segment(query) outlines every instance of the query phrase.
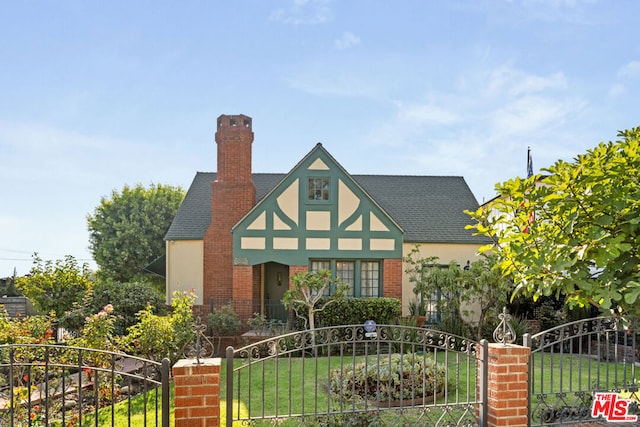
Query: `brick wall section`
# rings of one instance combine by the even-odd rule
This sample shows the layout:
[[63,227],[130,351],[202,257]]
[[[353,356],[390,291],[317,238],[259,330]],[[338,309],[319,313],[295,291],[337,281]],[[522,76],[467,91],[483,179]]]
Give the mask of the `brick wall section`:
[[402,299],[402,278],[403,266],[402,259],[384,259],[383,264],[383,297],[386,297]]
[[[255,299],[259,299],[260,294],[254,295],[254,272],[255,270],[253,266],[235,265],[237,266],[233,266],[233,275],[232,279],[233,285],[233,292],[232,299],[235,301],[251,301]],[[243,323],[253,315],[254,308],[247,304],[241,304],[237,306],[236,311]]]
[[292,279],[295,274],[300,273],[304,273],[308,272],[308,266],[304,265],[305,266],[289,266],[289,282],[288,289],[291,289],[293,284]]
[[487,421],[489,427],[510,426],[508,427],[521,426],[526,427],[528,423],[528,383],[530,348],[516,345],[489,344],[487,396],[488,406]]
[[172,371],[174,382],[174,405],[175,427],[216,427],[221,425],[220,414],[220,382],[221,362],[220,358],[201,359],[202,364],[196,365],[194,359],[186,359],[180,360],[173,366]]

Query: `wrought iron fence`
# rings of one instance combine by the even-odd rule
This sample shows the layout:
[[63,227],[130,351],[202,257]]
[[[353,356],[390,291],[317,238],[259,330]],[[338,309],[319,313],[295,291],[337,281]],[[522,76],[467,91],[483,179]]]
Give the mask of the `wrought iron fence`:
[[160,363],[112,352],[60,345],[28,344],[0,344],[0,426],[73,426],[77,425],[114,426],[128,425],[128,420],[135,415],[141,418],[145,426],[169,427],[169,375],[170,363],[167,358]]
[[238,349],[227,348],[227,426],[236,421],[253,425],[268,424],[338,426],[396,426],[403,425],[440,426],[446,425],[485,426],[488,344],[430,329],[393,325],[370,324],[322,328],[291,333],[275,337]]
[[532,426],[547,425],[557,425],[578,422],[598,421],[592,417],[592,407],[595,392],[616,392],[622,398],[627,398],[634,402],[629,409],[631,414],[638,414],[640,372],[637,367],[640,354],[638,321],[628,322],[608,317],[589,318],[562,325],[534,335],[524,335],[524,345],[531,348],[530,373],[530,412]]

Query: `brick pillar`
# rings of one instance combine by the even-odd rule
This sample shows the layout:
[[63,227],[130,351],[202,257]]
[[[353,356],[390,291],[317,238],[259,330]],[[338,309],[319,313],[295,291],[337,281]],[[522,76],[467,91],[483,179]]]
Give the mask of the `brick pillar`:
[[174,403],[175,427],[217,427],[221,426],[220,415],[220,384],[221,358],[200,359],[201,365],[196,364],[196,359],[181,359],[173,366],[172,371],[174,382]]
[[403,263],[401,258],[396,259],[384,259],[383,264],[383,297],[396,298],[402,300],[402,283]]
[[233,293],[233,301],[239,303],[236,307],[236,311],[240,318],[243,322],[250,318],[255,310],[259,311],[259,308],[251,306],[255,299],[259,299],[261,294],[254,295],[254,267],[246,265],[235,265],[232,270],[233,276],[233,283],[232,287]]
[[487,409],[487,427],[507,426],[512,427],[521,426],[526,427],[528,423],[528,388],[530,348],[516,345],[493,343],[489,344],[488,355]]

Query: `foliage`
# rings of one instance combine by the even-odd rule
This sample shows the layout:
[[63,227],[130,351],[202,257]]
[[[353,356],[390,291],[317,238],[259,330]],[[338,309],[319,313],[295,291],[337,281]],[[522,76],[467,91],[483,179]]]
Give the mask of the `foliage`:
[[510,278],[502,275],[498,266],[498,260],[496,256],[491,254],[485,254],[484,256],[470,264],[468,269],[463,271],[463,277],[465,299],[471,301],[479,307],[478,320],[476,325],[474,325],[474,329],[477,341],[481,339],[484,326],[488,319],[496,318],[503,308],[508,304],[509,296],[514,288]]
[[157,184],[145,189],[141,184],[134,187],[124,186],[121,192],[113,191],[110,198],[103,197],[91,216],[87,217],[90,234],[90,249],[100,269],[100,274],[119,282],[128,282],[138,280],[143,274],[143,269],[153,261],[165,253],[165,248],[163,239],[184,197],[184,191],[179,187]]
[[444,332],[462,337],[466,337],[469,336],[469,325],[459,316],[449,314],[444,316],[440,322],[436,326],[435,324],[435,329],[439,331]]
[[426,305],[425,301],[421,298],[413,298],[409,303],[409,311],[412,316],[426,316]]
[[428,354],[394,354],[389,357],[388,363],[380,364],[376,356],[367,361],[335,369],[330,372],[329,389],[332,396],[345,401],[358,401],[365,400],[385,402],[406,399],[421,398],[436,395],[445,390],[447,374],[445,367],[438,365]]
[[488,318],[495,317],[498,311],[507,304],[512,287],[512,283],[508,276],[503,276],[497,266],[498,261],[496,256],[488,254],[461,269],[457,263],[452,262],[445,266],[438,264],[438,257],[433,256],[424,258],[420,255],[419,246],[415,246],[409,254],[404,259],[407,266],[405,271],[414,287],[414,292],[417,296],[416,303],[435,299],[435,307],[438,313],[448,316],[460,317],[462,303],[473,303],[479,308],[478,321],[474,328],[475,335],[478,340],[482,337],[482,332]]
[[25,317],[11,318],[4,307],[0,305],[0,344],[27,344],[50,343],[54,342],[53,329],[53,317],[50,315],[42,315]]
[[97,313],[86,318],[84,326],[79,337],[71,339],[67,344],[74,346],[102,350],[114,351],[116,348],[114,331],[116,318],[113,314],[114,310],[112,304],[108,304]]
[[128,334],[119,339],[119,343],[130,353],[152,360],[159,361],[167,357],[173,362],[177,361],[182,355],[184,348],[196,338],[191,328],[193,321],[193,315],[191,309],[196,297],[192,292],[174,292],[172,303],[172,313],[166,316],[155,315],[153,307],[148,306],[137,314],[139,322],[128,328]]
[[[306,312],[309,329],[315,329],[315,314],[324,310],[329,306],[344,298],[349,287],[347,284],[337,279],[332,279],[330,270],[323,270],[316,272],[296,273],[292,278],[292,287],[284,293],[283,300],[284,306],[288,309],[293,309],[299,317],[304,317],[302,313]],[[333,290],[332,296],[323,299],[323,294],[328,290]]]
[[0,278],[0,296],[14,297],[15,296],[21,296],[21,294],[15,286],[16,272],[14,268],[13,276],[5,278]]
[[534,297],[566,295],[568,305],[584,307],[590,304],[605,309],[615,309],[619,314],[640,315],[640,254],[640,127],[620,132],[616,142],[602,143],[575,158],[571,163],[560,160],[542,172],[550,174],[543,179],[540,174],[526,179],[517,178],[495,186],[500,195],[491,205],[468,213],[477,223],[471,227],[479,234],[491,237],[495,242],[482,250],[493,250],[499,256],[501,271],[506,275],[512,275],[517,285],[515,292]]
[[241,325],[241,321],[239,315],[235,312],[231,303],[229,303],[211,312],[208,317],[208,327],[211,332],[212,336],[217,337],[217,343],[215,346],[215,350],[216,354],[220,354],[220,349],[221,337],[226,336],[235,335]]
[[318,325],[322,327],[343,325],[362,324],[367,320],[373,320],[378,324],[395,324],[401,313],[401,301],[395,298],[347,298],[337,301],[318,315]]
[[82,303],[76,303],[71,311],[66,312],[61,321],[62,326],[75,333],[82,328],[85,320],[91,313],[95,313],[109,303],[113,308],[113,313],[116,317],[114,328],[114,335],[125,335],[128,328],[138,321],[136,314],[149,305],[153,307],[155,314],[166,314],[165,297],[161,295],[149,284],[145,282],[118,283],[107,280],[98,282],[84,297]]
[[74,303],[80,302],[87,291],[91,288],[93,281],[87,264],[79,266],[75,258],[67,255],[64,260],[50,261],[44,261],[35,253],[33,259],[33,265],[28,275],[16,278],[16,287],[31,301],[38,312],[43,313],[55,312],[56,314],[61,315],[71,308]]
[[462,289],[461,283],[463,271],[457,263],[452,262],[446,266],[438,263],[439,258],[434,256],[423,258],[420,254],[419,245],[416,245],[408,255],[403,259],[406,266],[405,271],[413,285],[413,291],[419,301],[436,301],[436,311],[441,312],[458,311],[460,307],[461,297],[460,293]]
[[232,304],[229,303],[217,309],[215,309],[208,315],[208,326],[213,336],[228,336],[236,333],[241,325],[240,317],[234,310]]

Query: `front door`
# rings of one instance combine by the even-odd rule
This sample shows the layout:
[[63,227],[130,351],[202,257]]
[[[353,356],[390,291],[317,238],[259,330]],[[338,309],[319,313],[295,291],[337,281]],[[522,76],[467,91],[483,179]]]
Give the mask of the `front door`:
[[288,289],[289,281],[289,267],[285,265],[273,262],[270,262],[265,265],[265,281],[264,285],[265,293],[265,314],[269,320],[277,320],[286,322],[288,318],[288,314],[282,303],[282,299],[286,290]]

